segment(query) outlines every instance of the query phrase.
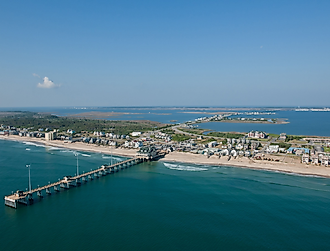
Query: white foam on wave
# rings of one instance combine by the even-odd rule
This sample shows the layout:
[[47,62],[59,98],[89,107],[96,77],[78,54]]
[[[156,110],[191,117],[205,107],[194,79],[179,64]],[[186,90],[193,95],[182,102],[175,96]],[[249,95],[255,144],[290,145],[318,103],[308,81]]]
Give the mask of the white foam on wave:
[[322,175],[308,174],[299,173],[289,172],[281,170],[273,170],[265,169],[265,171],[279,173],[289,175],[295,176],[306,177],[322,178],[327,178],[323,176]]
[[114,157],[112,157],[114,160],[120,161],[124,160],[122,158]]
[[111,159],[111,157],[106,156],[102,156],[103,159]]
[[39,147],[47,147],[45,145],[33,143],[34,142],[27,142],[23,141],[25,142],[21,142],[27,145],[29,145]]
[[32,149],[26,148],[27,151],[30,151]]
[[65,152],[70,152],[70,153],[75,151],[69,150],[62,150],[59,152],[67,153]]
[[87,157],[91,157],[91,155],[85,154],[81,154],[81,156]]
[[166,167],[173,170],[188,171],[206,171],[209,169],[200,167],[194,166],[189,166],[177,164],[167,163],[163,163],[165,166]]
[[122,158],[111,156],[113,157],[109,156],[102,156],[103,159],[111,159],[112,158],[114,160],[121,161],[124,159],[120,159]]
[[49,150],[60,150],[64,148],[52,147],[48,147]]

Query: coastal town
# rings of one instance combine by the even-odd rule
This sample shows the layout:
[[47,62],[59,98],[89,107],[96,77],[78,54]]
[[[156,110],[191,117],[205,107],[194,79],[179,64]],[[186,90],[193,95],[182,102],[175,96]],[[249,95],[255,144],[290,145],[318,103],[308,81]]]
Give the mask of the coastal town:
[[242,160],[258,163],[299,163],[305,165],[323,166],[328,168],[330,156],[330,138],[287,135],[284,132],[279,135],[269,133],[261,131],[252,131],[244,133],[232,132],[215,132],[198,128],[199,123],[207,122],[225,118],[231,116],[227,114],[223,115],[214,115],[210,117],[203,117],[183,123],[164,125],[159,128],[156,127],[149,130],[141,131],[132,131],[126,134],[119,134],[109,131],[81,131],[77,132],[71,128],[38,128],[34,127],[24,128],[19,128],[14,125],[0,124],[0,136],[7,138],[13,137],[28,141],[33,139],[45,144],[53,144],[60,143],[65,147],[71,147],[75,145],[81,144],[87,147],[100,147],[121,150],[121,153],[125,155],[125,150],[129,151],[129,155],[133,152],[137,154],[141,153],[141,148],[150,153],[150,158],[152,158],[152,154],[162,152],[165,154],[178,153],[184,153],[196,155],[206,159],[212,159],[214,164],[218,158],[220,163]]

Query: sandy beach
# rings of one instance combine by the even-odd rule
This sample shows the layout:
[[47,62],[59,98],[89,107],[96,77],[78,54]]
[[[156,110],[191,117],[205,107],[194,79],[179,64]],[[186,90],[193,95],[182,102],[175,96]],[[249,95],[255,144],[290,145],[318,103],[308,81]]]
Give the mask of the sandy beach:
[[[189,153],[173,152],[168,154],[162,159],[159,161],[177,162],[208,165],[220,165],[254,169],[288,173],[311,176],[325,177],[330,178],[330,167],[319,166],[303,164],[296,160],[285,162],[274,162],[262,160],[253,160],[246,157],[232,158],[229,162],[227,157],[218,158],[217,156],[212,156],[208,159],[206,156]],[[42,144],[49,146],[66,148],[80,151],[91,152],[96,152],[105,154],[129,157],[134,157],[136,153],[136,149],[112,148],[108,146],[103,146],[91,145],[81,142],[69,143],[65,143],[62,141],[45,141],[44,139],[15,136],[0,136],[0,139],[27,142],[32,142]]]

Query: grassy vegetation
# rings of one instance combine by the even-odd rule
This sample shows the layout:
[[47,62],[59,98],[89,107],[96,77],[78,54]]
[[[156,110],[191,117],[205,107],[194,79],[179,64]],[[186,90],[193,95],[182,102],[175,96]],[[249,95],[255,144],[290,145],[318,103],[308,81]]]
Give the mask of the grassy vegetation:
[[324,147],[324,152],[326,152],[330,153],[330,147]]
[[205,144],[206,144],[213,141],[218,141],[216,139],[212,138],[207,138],[201,141],[200,142],[200,143]]
[[270,136],[268,137],[277,138],[281,135],[275,134],[273,134],[269,133],[268,135]]
[[170,135],[175,134],[175,131],[171,129],[165,128],[167,129],[162,129],[161,132],[165,133]]
[[191,134],[203,135],[204,131],[205,132],[210,130],[200,129],[186,129],[180,128],[180,130]]
[[145,131],[152,130],[156,127],[163,126],[163,124],[157,122],[147,121],[120,121],[108,120],[86,119],[82,118],[60,117],[54,115],[38,113],[26,112],[18,112],[0,116],[0,124],[9,125],[19,128],[33,128],[34,131],[40,128],[46,129],[47,128],[54,129],[58,129],[63,132],[69,129],[71,129],[77,132],[86,131],[91,132],[95,131],[112,132],[116,134],[128,134],[134,131]]
[[187,135],[181,134],[173,134],[172,136],[172,140],[175,141],[179,142],[184,141],[190,139],[191,139],[191,137]]
[[245,134],[234,133],[218,132],[211,132],[206,135],[208,136],[216,137],[225,138],[233,138],[237,139],[245,136]]
[[[162,129],[166,129],[171,127],[174,126],[170,124],[166,124],[164,125],[159,125],[156,129],[158,130]],[[159,122],[154,122],[157,123]]]
[[299,136],[291,135],[287,135],[285,142],[288,142],[294,140],[299,140],[304,138],[304,136]]

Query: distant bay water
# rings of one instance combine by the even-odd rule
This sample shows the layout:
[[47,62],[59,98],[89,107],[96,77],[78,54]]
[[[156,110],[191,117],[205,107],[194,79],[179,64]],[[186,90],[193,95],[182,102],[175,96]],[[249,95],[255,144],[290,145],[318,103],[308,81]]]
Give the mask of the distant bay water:
[[[238,115],[244,117],[254,117],[258,118],[262,117],[269,118],[276,118],[287,119],[288,124],[233,123],[217,122],[204,123],[197,125],[201,128],[210,129],[216,131],[230,131],[247,132],[251,130],[260,130],[269,133],[279,134],[283,132],[292,135],[305,135],[326,136],[330,136],[330,112],[297,112],[292,110],[290,111],[273,111],[277,114],[271,115]],[[143,108],[139,107],[123,108],[114,107],[106,108],[94,108],[90,107],[82,108],[50,108],[1,108],[0,110],[22,110],[38,112],[49,112],[61,116],[69,116],[75,114],[90,112],[108,112],[125,113],[117,116],[105,117],[99,117],[100,119],[119,120],[150,120],[165,123],[179,123],[189,121],[194,121],[197,117],[212,116],[212,114],[207,114],[204,112],[216,112],[217,110],[208,111],[203,108],[193,110],[185,108],[175,109],[151,107],[147,107]],[[245,111],[252,111],[248,109]],[[241,110],[238,112],[245,112]]]
[[[17,210],[4,206],[0,207],[0,241],[2,250],[167,250],[330,250],[330,244],[330,179],[298,176],[279,173],[222,166],[209,166],[163,162],[143,163],[115,174],[106,176],[88,183],[79,187],[48,196],[31,206],[23,206]],[[28,181],[28,173],[25,164],[31,164],[32,183],[33,187],[45,184],[76,172],[76,158],[71,150],[10,141],[0,139],[0,192],[3,196],[16,189],[26,189]],[[86,171],[109,162],[111,157],[97,153],[79,152],[79,166],[81,171]],[[124,158],[115,156],[113,161],[119,161]]]

